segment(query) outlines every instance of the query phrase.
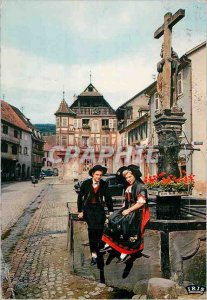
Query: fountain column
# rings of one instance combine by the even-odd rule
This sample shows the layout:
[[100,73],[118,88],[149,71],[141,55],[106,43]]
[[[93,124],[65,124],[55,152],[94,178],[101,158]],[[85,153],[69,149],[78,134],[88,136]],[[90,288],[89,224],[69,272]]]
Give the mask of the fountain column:
[[[184,113],[181,108],[178,107],[177,100],[177,78],[180,62],[179,57],[172,47],[172,27],[184,17],[185,11],[180,8],[173,16],[170,12],[164,15],[164,24],[155,31],[154,38],[158,39],[164,34],[164,40],[160,54],[161,60],[157,65],[158,76],[157,77],[157,91],[159,95],[161,110],[155,115],[155,119],[154,123],[156,131],[158,135],[158,147],[159,151],[158,166],[158,173],[164,172],[168,175],[172,175],[176,177],[180,177],[180,174],[178,166],[178,156],[180,149],[180,145],[178,137],[181,135],[182,130],[182,126],[185,122]],[[180,205],[179,205],[181,197],[161,197],[157,196],[157,213],[162,215],[165,210],[167,215],[163,215],[164,218],[168,218],[167,207],[163,208],[162,204],[168,205],[169,212],[173,209],[175,211],[179,210]]]

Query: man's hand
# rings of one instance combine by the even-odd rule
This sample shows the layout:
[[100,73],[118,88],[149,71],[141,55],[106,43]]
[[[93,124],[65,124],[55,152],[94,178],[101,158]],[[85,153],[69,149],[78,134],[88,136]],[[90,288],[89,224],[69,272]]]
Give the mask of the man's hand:
[[83,217],[83,212],[79,212],[81,213],[78,213],[78,219],[84,218]]
[[124,216],[129,214],[131,211],[130,209],[127,209],[122,211],[122,215],[124,215]]
[[107,218],[113,214],[113,212],[109,212],[106,214],[106,218]]

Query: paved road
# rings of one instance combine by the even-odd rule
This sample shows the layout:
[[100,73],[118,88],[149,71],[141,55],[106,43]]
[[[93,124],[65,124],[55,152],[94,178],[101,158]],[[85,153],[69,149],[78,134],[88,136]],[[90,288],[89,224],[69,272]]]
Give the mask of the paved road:
[[1,198],[1,226],[2,224],[1,233],[3,234],[14,225],[22,214],[25,209],[38,197],[46,185],[48,184],[48,180],[43,180],[37,184],[33,185],[30,181],[19,182],[7,183],[2,183]]
[[[16,195],[21,204],[21,209],[30,203],[40,192],[41,198],[32,217],[14,249],[10,255],[10,276],[15,293],[17,299],[77,299],[99,299],[128,298],[123,294],[118,298],[118,291],[111,287],[70,274],[70,264],[67,246],[67,224],[68,216],[67,205],[68,200],[75,211],[76,204],[76,195],[73,189],[73,184],[54,184],[59,182],[57,181],[45,180],[36,188],[31,187],[28,183],[19,183],[9,186],[3,188],[4,202],[9,198],[7,194]],[[8,213],[9,219],[14,221],[20,213],[19,209],[17,214]],[[12,207],[12,201],[6,202]],[[9,294],[9,289],[5,296],[5,299]]]

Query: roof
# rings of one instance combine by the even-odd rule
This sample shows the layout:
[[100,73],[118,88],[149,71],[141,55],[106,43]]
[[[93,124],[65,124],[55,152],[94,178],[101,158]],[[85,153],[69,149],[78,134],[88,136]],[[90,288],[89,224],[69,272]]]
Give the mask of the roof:
[[150,87],[154,85],[154,82],[152,83],[147,87],[145,88],[141,91],[128,100],[116,109],[118,110],[129,103],[137,97],[144,93],[145,93],[146,90],[150,88]]
[[143,105],[139,107],[138,111],[149,111],[149,105]]
[[12,106],[3,100],[0,100],[1,102],[1,119],[19,128],[20,128],[25,131],[30,132],[31,132],[31,129],[26,125],[13,108]]
[[25,124],[27,126],[32,129],[34,129],[39,130],[37,129],[36,129],[34,125],[30,122],[30,119],[25,117],[25,116],[19,109],[14,106],[10,105],[15,112]]
[[[115,111],[108,102],[104,99],[103,95],[99,93],[97,89],[90,83],[87,87],[74,101],[70,107],[71,109],[79,107],[97,107],[95,108],[101,107],[105,107],[110,108],[113,112],[115,115]],[[87,103],[87,105],[84,104]]]
[[76,112],[73,112],[66,102],[64,98],[63,98],[58,109],[55,113],[55,115],[60,114],[65,114],[73,116],[77,115],[74,113]]
[[91,97],[98,96],[102,96],[98,91],[93,85],[93,84],[90,83],[87,87],[80,95],[81,96],[93,96]]
[[49,136],[44,136],[43,138],[45,143],[44,146],[44,151],[48,151],[56,145],[56,135],[51,135]]
[[184,54],[187,56],[198,50],[203,47],[206,47],[206,42],[207,41],[203,42],[190,50]]

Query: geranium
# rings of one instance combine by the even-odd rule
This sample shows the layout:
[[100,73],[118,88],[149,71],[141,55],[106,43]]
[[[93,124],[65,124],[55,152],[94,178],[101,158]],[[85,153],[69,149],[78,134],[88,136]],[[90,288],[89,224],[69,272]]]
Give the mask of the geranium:
[[144,181],[148,189],[158,189],[161,191],[172,191],[170,192],[179,191],[190,191],[193,189],[195,181],[194,180],[194,175],[190,174],[191,175],[186,175],[183,177],[176,178],[174,175],[168,175],[167,177],[166,173],[163,172],[157,175],[146,177]]

